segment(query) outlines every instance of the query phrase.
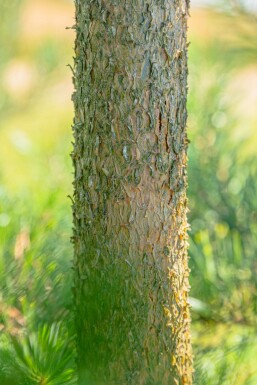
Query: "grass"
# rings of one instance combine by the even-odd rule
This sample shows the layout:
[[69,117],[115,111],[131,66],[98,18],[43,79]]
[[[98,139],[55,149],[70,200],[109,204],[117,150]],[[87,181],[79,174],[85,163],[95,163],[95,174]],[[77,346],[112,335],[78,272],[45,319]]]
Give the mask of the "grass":
[[[0,99],[1,112],[0,199],[0,383],[4,385],[59,384],[72,384],[76,380],[74,359],[72,297],[72,250],[70,239],[72,230],[70,203],[68,196],[72,194],[72,170],[70,161],[72,108],[70,97],[72,91],[70,70],[66,66],[72,59],[73,36],[70,30],[66,31],[68,13],[72,25],[73,10],[71,2],[45,1],[16,1],[12,8],[7,1],[1,2],[0,10],[5,16],[0,38],[5,54],[1,57],[0,68],[4,89]],[[257,118],[251,111],[254,96],[251,78],[257,71],[253,65],[255,28],[247,26],[247,39],[251,44],[250,52],[241,35],[239,44],[235,45],[239,33],[232,18],[229,37],[225,32],[228,16],[193,10],[190,23],[189,80],[189,135],[191,142],[189,153],[189,172],[190,232],[192,328],[195,357],[195,385],[253,385],[257,382],[255,365],[256,349],[256,252],[257,180],[254,154],[257,138],[254,132]],[[40,27],[35,36],[26,29],[36,15],[35,7],[42,7]],[[48,18],[48,8],[60,16],[58,33],[50,35],[49,30],[55,30]],[[13,85],[9,76],[18,71],[21,80]],[[11,45],[4,36],[10,25],[13,31]],[[217,19],[221,29],[218,38],[215,29]],[[227,49],[232,35],[233,49]],[[237,57],[235,46],[242,49]],[[239,109],[243,99],[246,107]],[[246,83],[251,87],[244,92]]]

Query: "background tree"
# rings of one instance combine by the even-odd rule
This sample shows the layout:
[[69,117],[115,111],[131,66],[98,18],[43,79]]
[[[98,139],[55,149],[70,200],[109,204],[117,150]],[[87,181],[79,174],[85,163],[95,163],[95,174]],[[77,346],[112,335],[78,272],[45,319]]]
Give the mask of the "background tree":
[[187,245],[186,152],[188,143],[186,134],[187,62],[187,45],[186,36],[188,3],[184,0],[130,0],[126,1],[112,0],[87,1],[76,0],[76,27],[74,93],[73,98],[75,107],[73,160],[75,169],[74,188],[74,257],[76,314],[78,337],[78,364],[81,384],[127,384],[168,385],[191,384],[192,363],[189,326],[190,321],[188,299],[188,266]]

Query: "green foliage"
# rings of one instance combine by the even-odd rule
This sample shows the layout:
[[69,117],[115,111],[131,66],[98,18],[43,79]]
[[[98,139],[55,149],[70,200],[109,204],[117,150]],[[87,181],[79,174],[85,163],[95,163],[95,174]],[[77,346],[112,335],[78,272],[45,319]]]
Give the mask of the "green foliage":
[[[191,69],[191,90],[189,96],[189,131],[192,143],[189,149],[189,204],[191,211],[188,218],[191,224],[190,243],[192,297],[202,302],[202,307],[197,309],[196,303],[192,302],[196,317],[227,321],[244,322],[252,324],[256,321],[256,261],[255,256],[257,248],[256,236],[257,230],[256,222],[257,210],[257,171],[253,155],[246,153],[250,142],[240,129],[240,122],[236,116],[236,110],[231,103],[231,95],[229,89],[235,75],[226,61],[226,56],[221,56],[221,51],[219,45],[213,46],[210,43],[211,57],[219,57],[218,61],[209,61],[208,57],[200,64],[200,60],[204,55],[206,49],[198,45],[192,54]],[[195,93],[200,84],[200,92]]]
[[[215,14],[214,20],[230,25],[233,39],[223,35],[221,41],[209,39],[208,48],[199,41],[192,44],[190,67],[189,120],[189,135],[192,143],[189,148],[189,201],[190,209],[189,220],[191,224],[190,241],[191,287],[191,299],[193,319],[193,336],[195,356],[195,383],[200,385],[254,385],[257,380],[257,373],[254,360],[256,353],[256,330],[249,325],[256,325],[257,312],[256,303],[256,255],[257,175],[255,155],[251,150],[251,144],[256,140],[253,123],[246,113],[240,118],[237,109],[242,99],[242,95],[233,94],[231,90],[238,74],[235,70],[242,71],[242,65],[252,64],[252,54],[256,48],[252,43],[256,27],[249,18],[248,28],[249,40],[241,32],[241,28],[245,28],[246,12],[242,18],[219,14]],[[242,39],[240,45],[238,38]]]
[[0,358],[1,372],[0,376],[1,384],[24,385],[31,385],[35,384],[50,385],[75,384],[76,378],[74,372],[74,349],[73,342],[64,327],[59,323],[54,323],[49,326],[45,324],[39,327],[37,332],[29,332],[25,335],[17,336],[10,335],[9,337],[5,336],[2,340],[2,344],[0,352]]
[[[232,321],[253,324],[256,322],[256,290],[257,286],[255,268],[256,263],[254,254],[250,246],[254,246],[256,242],[256,230],[244,237],[236,230],[228,231],[228,226],[224,224],[217,224],[212,231],[204,230],[198,231],[191,239],[190,254],[191,252],[192,276],[191,282],[192,288],[192,295],[207,304],[209,309],[207,316],[218,321]],[[205,318],[205,315],[198,312],[200,317]]]
[[243,326],[230,323],[215,324],[208,322],[201,323],[195,322],[193,331],[195,340],[194,353],[195,351],[195,384],[198,385],[255,385],[257,380],[257,371],[255,363],[255,358],[257,353],[256,342],[256,334],[254,328],[247,328]]
[[[39,202],[39,206],[35,205],[29,214],[24,203],[25,197],[17,204],[2,190],[0,207],[2,212],[0,219],[2,224],[0,242],[1,259],[0,282],[1,296],[0,300],[1,314],[0,324],[3,331],[0,337],[0,383],[5,385],[60,384],[70,384],[74,383],[75,354],[72,340],[73,334],[73,319],[71,309],[72,300],[71,289],[72,278],[70,257],[72,252],[69,240],[70,229],[62,209],[60,205],[56,212],[51,212],[57,203],[57,195],[44,202],[44,195]],[[16,337],[17,333],[23,337]],[[46,209],[49,215],[45,216]]]
[[[42,195],[39,208],[36,204],[31,206],[31,213],[27,212],[26,207],[28,203],[25,197],[21,198],[16,204],[2,190],[2,196],[0,201],[1,215],[5,214],[9,222],[1,228],[0,247],[1,254],[0,263],[1,267],[0,274],[0,289],[4,300],[8,299],[8,307],[17,307],[26,317],[27,322],[31,325],[36,325],[41,322],[59,321],[65,317],[69,320],[68,314],[71,308],[72,301],[70,292],[72,283],[71,270],[71,260],[72,250],[69,239],[70,229],[69,219],[57,202],[58,196],[56,195],[44,202]],[[15,206],[15,212],[11,209]]]
[[22,338],[12,337],[12,343],[16,354],[16,358],[19,369],[23,372],[25,377],[31,384],[54,385],[71,384],[75,383],[72,367],[74,353],[72,349],[69,345],[70,343],[67,332],[66,333],[61,330],[60,325],[55,323],[50,326],[44,325],[39,329],[37,333],[33,332]]

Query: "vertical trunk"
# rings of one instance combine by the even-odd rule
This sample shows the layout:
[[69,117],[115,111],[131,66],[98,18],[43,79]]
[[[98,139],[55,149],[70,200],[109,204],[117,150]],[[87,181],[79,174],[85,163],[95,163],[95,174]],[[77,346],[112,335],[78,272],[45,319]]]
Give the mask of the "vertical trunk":
[[191,384],[192,363],[189,324],[187,234],[186,163],[187,138],[186,133],[187,61],[187,46],[186,37],[188,0],[76,0],[75,91],[73,98],[75,107],[73,160],[75,169],[74,188],[74,256],[76,316],[78,335],[78,365],[81,385],[170,385]]

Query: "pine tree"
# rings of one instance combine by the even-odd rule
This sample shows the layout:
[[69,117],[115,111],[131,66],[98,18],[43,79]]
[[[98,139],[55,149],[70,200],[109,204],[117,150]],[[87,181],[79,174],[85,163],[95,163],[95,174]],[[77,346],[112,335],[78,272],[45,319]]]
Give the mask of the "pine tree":
[[75,173],[73,214],[74,218],[74,273],[79,376],[81,385],[192,385],[192,359],[190,337],[190,319],[188,299],[189,283],[187,221],[186,175],[188,139],[186,134],[187,66],[187,24],[188,4],[186,0],[76,0],[76,28],[74,81],[75,91],[73,96],[75,115],[73,128],[74,138],[73,160]]

